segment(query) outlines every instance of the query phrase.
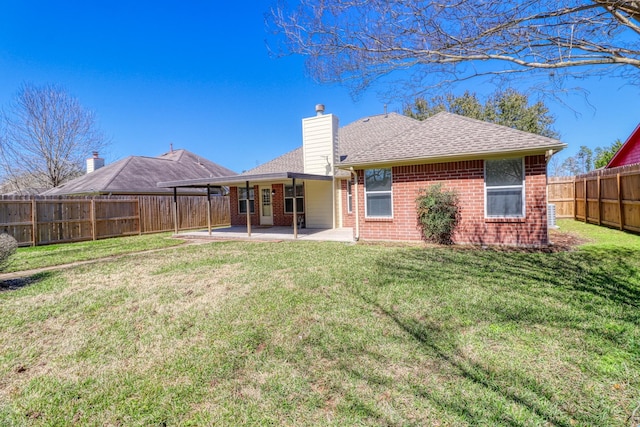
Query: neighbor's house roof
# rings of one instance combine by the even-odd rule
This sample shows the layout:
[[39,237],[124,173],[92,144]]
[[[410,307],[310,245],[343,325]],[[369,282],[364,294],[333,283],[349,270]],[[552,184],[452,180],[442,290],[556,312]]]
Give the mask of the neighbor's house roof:
[[614,155],[605,168],[610,168],[640,163],[640,123],[621,147]]
[[[567,146],[558,140],[446,112],[441,112],[423,121],[419,121],[396,113],[372,116],[351,123],[339,129],[338,133],[340,162],[338,167],[361,166],[383,164],[409,164],[419,162],[436,162],[463,159],[482,158],[490,156],[517,155],[543,153],[549,150],[558,151]],[[242,174],[249,175],[288,171],[295,172],[303,172],[303,155],[302,146],[292,151]]]
[[[233,171],[208,160],[186,150],[178,149],[156,157],[130,156],[89,173],[43,193],[45,195],[114,194],[172,194],[173,189],[157,187],[157,183],[161,181],[189,180],[194,179],[236,175]],[[197,191],[192,190],[189,192],[200,194],[201,190]],[[185,190],[180,192],[185,195]]]

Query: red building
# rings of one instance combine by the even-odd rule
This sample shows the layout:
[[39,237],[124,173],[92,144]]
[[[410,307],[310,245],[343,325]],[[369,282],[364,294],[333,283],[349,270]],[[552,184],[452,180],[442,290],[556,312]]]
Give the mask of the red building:
[[640,124],[636,128],[606,166],[605,168],[612,168],[640,163]]

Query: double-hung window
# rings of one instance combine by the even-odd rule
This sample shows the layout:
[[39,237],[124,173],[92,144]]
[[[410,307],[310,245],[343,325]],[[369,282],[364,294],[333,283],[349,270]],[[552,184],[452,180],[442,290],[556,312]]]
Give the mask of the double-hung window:
[[487,218],[512,217],[525,217],[524,158],[512,158],[514,159],[485,160],[485,212]]
[[[293,214],[293,199],[294,201],[293,186],[291,185],[285,185],[285,201],[284,212],[289,214]],[[295,196],[296,204],[296,213],[304,213],[304,186],[300,184],[301,185],[296,185],[296,192]]]
[[248,194],[246,187],[238,187],[238,212],[241,214],[247,214],[247,200],[249,203],[250,213],[255,213],[254,192],[254,188],[250,186]]
[[365,170],[365,216],[369,218],[393,218],[392,197],[392,172],[390,168],[385,169],[371,169]]

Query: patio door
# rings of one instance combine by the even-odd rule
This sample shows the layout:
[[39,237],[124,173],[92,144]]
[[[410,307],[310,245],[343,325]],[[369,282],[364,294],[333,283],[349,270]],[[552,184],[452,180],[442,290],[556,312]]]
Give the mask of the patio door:
[[260,225],[273,225],[273,219],[272,196],[272,191],[271,186],[260,186]]

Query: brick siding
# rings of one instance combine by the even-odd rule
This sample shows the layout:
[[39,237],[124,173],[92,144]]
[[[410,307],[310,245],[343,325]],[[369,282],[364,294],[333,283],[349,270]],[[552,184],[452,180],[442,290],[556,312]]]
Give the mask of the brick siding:
[[[392,167],[393,219],[375,219],[365,218],[364,209],[364,170],[357,170],[358,182],[360,238],[366,240],[421,240],[422,236],[417,217],[415,200],[420,189],[436,183],[442,183],[444,188],[457,190],[461,204],[461,221],[454,236],[454,242],[459,243],[517,245],[526,246],[539,246],[548,244],[546,208],[546,163],[544,154],[525,157],[525,218],[503,219],[485,218],[484,205],[484,160],[477,160]],[[355,185],[353,199],[353,213],[347,213],[346,180],[342,180],[343,227],[355,227]]]
[[[272,184],[270,189],[275,190],[275,195],[272,196],[273,226],[293,226],[293,214],[288,213],[284,213],[284,184]],[[230,187],[230,201],[231,225],[246,226],[246,213],[238,214],[238,187]],[[251,216],[251,225],[260,225],[260,211],[261,207],[259,201],[259,185],[254,185],[255,202],[255,211]]]

